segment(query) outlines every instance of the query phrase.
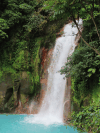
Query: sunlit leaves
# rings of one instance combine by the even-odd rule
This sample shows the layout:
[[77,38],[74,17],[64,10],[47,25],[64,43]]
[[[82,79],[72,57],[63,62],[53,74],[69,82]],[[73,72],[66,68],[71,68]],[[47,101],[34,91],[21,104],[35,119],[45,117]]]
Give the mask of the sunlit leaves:
[[96,69],[92,68],[88,69],[89,75],[88,73],[89,78],[92,74],[93,73],[95,73]]
[[25,3],[20,5],[19,4],[19,8],[23,10],[24,12],[28,13],[32,11],[33,10],[35,9],[31,6]]

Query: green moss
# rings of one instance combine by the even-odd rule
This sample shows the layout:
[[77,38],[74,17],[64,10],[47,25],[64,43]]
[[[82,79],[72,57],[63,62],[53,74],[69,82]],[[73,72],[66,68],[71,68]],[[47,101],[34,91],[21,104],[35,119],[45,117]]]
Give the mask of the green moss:
[[94,101],[97,106],[100,101],[100,85],[98,85],[94,87],[96,89],[93,89],[92,97],[93,101],[93,103]]
[[25,94],[21,94],[21,101],[23,105],[26,101],[26,97]]

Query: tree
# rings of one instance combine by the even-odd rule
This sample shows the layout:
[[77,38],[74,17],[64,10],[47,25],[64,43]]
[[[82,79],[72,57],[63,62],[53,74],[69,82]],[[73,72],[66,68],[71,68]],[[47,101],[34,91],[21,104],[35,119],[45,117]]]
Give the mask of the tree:
[[[100,41],[100,35],[97,25],[95,21],[95,17],[98,16],[100,16],[100,5],[99,7],[100,3],[96,0],[70,0],[71,1],[67,0],[68,1],[64,0],[63,1],[59,0],[49,0],[51,1],[46,1],[45,3],[45,7],[43,9],[47,10],[51,8],[53,9],[53,14],[50,19],[52,20],[53,19],[57,19],[59,17],[63,18],[67,16],[67,17],[71,17],[73,20],[75,24],[76,25],[80,35],[84,43],[87,45],[99,55],[100,55],[100,52],[98,50],[91,46],[89,42],[86,42],[82,36],[82,35],[78,27],[78,25],[75,18],[77,17],[75,16],[77,16],[79,20],[79,17],[83,19],[83,21],[91,20],[91,18],[94,24],[97,34]],[[92,32],[88,33],[91,34],[91,33]]]
[[[31,87],[29,88],[31,94],[32,92],[33,96],[38,92],[40,88],[39,75],[38,64],[39,66],[39,59],[40,39],[40,33],[43,29],[45,26],[47,22],[47,20],[46,16],[42,14],[42,10],[40,10],[43,4],[43,1],[41,0],[4,0],[1,2],[0,0],[0,55],[0,79],[1,83],[4,77],[5,78],[8,73],[10,73],[13,81],[14,80],[16,79],[20,76],[21,72],[26,71],[29,75],[29,79],[32,83]],[[9,97],[10,99],[10,97],[12,93],[11,92]],[[18,90],[18,94],[19,96],[19,92]]]

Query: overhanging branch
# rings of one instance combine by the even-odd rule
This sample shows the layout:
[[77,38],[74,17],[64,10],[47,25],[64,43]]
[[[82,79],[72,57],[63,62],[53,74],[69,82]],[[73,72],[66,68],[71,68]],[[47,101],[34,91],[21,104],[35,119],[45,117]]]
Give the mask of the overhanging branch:
[[72,13],[72,17],[75,24],[77,28],[82,39],[84,43],[97,53],[99,55],[100,55],[99,51],[96,49],[95,49],[89,45],[90,44],[86,42],[82,36],[81,32],[75,19]]

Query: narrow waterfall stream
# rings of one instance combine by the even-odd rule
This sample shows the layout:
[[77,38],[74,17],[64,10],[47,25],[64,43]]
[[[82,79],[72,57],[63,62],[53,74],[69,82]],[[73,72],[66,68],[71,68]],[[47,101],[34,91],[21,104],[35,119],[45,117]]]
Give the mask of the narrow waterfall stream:
[[[61,75],[58,71],[64,66],[67,61],[67,57],[74,52],[75,47],[75,43],[74,43],[76,35],[78,32],[77,27],[74,25],[72,28],[72,23],[68,23],[70,24],[66,24],[64,28],[64,34],[56,40],[55,46],[54,48],[53,55],[51,61],[51,63],[48,69],[48,77],[47,90],[44,99],[42,103],[41,108],[38,114],[36,114],[30,117],[25,118],[25,121],[29,123],[34,123],[47,125],[56,124],[63,124],[63,113],[64,95],[65,91],[66,79],[64,79],[64,76],[66,75]],[[77,21],[80,25],[82,25],[82,21],[80,18],[79,22]]]

